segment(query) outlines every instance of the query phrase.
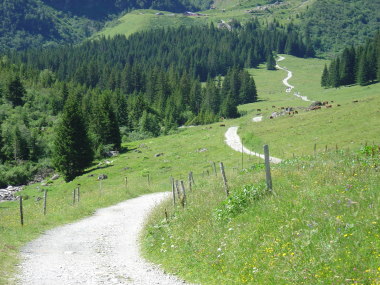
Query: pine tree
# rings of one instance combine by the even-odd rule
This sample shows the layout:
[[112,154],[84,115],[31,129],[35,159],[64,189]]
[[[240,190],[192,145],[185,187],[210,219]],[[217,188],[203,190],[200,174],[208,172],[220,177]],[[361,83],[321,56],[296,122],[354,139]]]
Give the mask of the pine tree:
[[12,103],[13,106],[22,106],[24,103],[24,96],[26,95],[26,91],[19,77],[17,75],[15,78],[10,80],[7,86],[7,89],[5,93],[5,99]]
[[276,62],[275,60],[272,52],[270,52],[267,57],[267,70],[276,70]]
[[61,120],[56,129],[53,152],[53,159],[54,165],[58,172],[60,172],[64,178],[66,182],[73,180],[77,176],[83,173],[84,169],[90,165],[93,158],[93,154],[86,128],[76,96],[70,95],[67,100],[63,111]]
[[328,69],[326,64],[325,64],[321,79],[321,86],[324,87],[329,87],[329,74]]
[[102,152],[102,147],[109,145],[113,150],[119,150],[121,146],[121,137],[116,113],[114,110],[111,98],[111,93],[105,92],[100,94],[93,111],[91,122],[91,130],[94,135],[95,139],[94,139],[96,148]]

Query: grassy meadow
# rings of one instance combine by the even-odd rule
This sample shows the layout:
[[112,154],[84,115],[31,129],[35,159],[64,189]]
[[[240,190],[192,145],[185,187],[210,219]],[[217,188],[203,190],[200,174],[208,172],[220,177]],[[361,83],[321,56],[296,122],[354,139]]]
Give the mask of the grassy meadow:
[[[379,162],[377,149],[366,154],[357,152],[365,141],[379,143],[378,125],[380,121],[379,98],[380,84],[326,90],[319,87],[319,76],[325,61],[317,59],[301,59],[288,56],[280,63],[293,71],[294,77],[290,81],[302,95],[306,95],[313,100],[335,100],[334,107],[313,112],[300,111],[297,116],[268,119],[273,106],[305,107],[311,104],[285,92],[281,81],[286,76],[284,71],[268,71],[263,68],[252,70],[259,93],[260,102],[239,107],[246,115],[238,119],[224,121],[225,127],[217,123],[210,125],[184,128],[171,135],[125,144],[128,151],[108,160],[112,163],[95,164],[82,176],[67,184],[60,179],[43,188],[40,184],[29,185],[21,194],[24,198],[25,226],[19,224],[18,202],[0,202],[0,284],[12,284],[16,273],[20,248],[46,230],[90,215],[97,209],[146,193],[171,190],[170,177],[186,180],[189,171],[193,171],[196,184],[194,191],[190,193],[186,210],[174,209],[170,201],[156,209],[149,222],[142,237],[144,253],[147,258],[162,265],[165,270],[175,273],[188,280],[208,284],[275,283],[303,283],[307,284],[344,283],[376,284],[380,282],[379,222]],[[275,195],[267,193],[261,185],[265,176],[261,159],[243,156],[245,170],[241,170],[242,155],[224,144],[224,134],[229,126],[241,126],[239,131],[247,147],[260,152],[264,143],[270,144],[271,155],[289,159],[273,168]],[[211,163],[224,161],[233,199],[226,201],[220,176],[213,175]],[[72,206],[72,191],[79,183],[81,191],[81,200],[78,205]],[[42,189],[48,189],[47,216],[42,215]],[[257,115],[259,108],[264,116],[263,122],[253,123],[252,118]],[[96,179],[101,174],[106,174],[109,178],[101,182]],[[167,208],[170,218],[165,222],[163,208]],[[317,155],[312,151],[317,142]],[[340,151],[334,150],[337,143]],[[329,151],[325,152],[326,143]]]
[[[320,71],[326,62],[318,59],[301,59],[288,56],[279,64],[293,71],[293,78],[289,82],[296,87],[295,91],[307,96],[312,100],[334,101],[332,108],[309,112],[301,108],[311,105],[286,92],[281,80],[287,76],[284,71],[268,71],[263,68],[250,71],[254,76],[259,92],[260,102],[239,107],[247,115],[230,123],[238,126],[245,145],[254,150],[260,152],[264,143],[270,144],[271,155],[285,159],[283,163],[271,167],[274,180],[274,194],[265,190],[263,163],[254,158],[246,162],[244,169],[229,174],[228,178],[231,191],[230,197],[226,199],[220,177],[209,177],[207,181],[202,181],[189,195],[186,209],[172,206],[171,201],[158,207],[152,215],[143,235],[143,247],[145,256],[165,269],[194,283],[213,284],[380,284],[380,269],[379,190],[380,184],[379,165],[380,161],[378,128],[380,121],[380,83],[364,87],[355,86],[337,89],[323,89],[319,87]],[[269,119],[270,114],[280,107],[289,107],[300,108],[297,115]],[[257,123],[252,122],[252,117],[264,114],[264,121]],[[164,219],[165,208],[169,213],[169,220]],[[314,154],[314,143],[318,147]]]
[[[231,19],[236,19],[242,22],[255,18],[262,20],[262,23],[275,19],[281,23],[285,24],[292,20],[297,23],[298,19],[294,16],[303,12],[314,0],[303,1],[299,0],[288,0],[286,5],[281,5],[275,8],[271,8],[270,11],[252,13],[247,13],[247,11],[258,6],[264,5],[267,2],[263,0],[250,0],[246,1],[226,0],[216,0],[214,4],[215,9],[198,12],[206,16],[185,16],[181,13],[173,13],[165,11],[151,10],[135,10],[124,15],[117,19],[106,24],[105,28],[95,34],[92,38],[96,38],[101,36],[112,37],[120,34],[128,36],[136,32],[152,29],[171,27],[205,25],[222,21],[228,21]],[[157,15],[158,12],[162,15]]]

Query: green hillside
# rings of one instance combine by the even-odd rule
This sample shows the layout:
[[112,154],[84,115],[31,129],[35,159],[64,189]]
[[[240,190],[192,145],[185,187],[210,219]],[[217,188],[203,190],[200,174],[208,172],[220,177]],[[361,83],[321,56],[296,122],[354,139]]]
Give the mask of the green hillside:
[[[129,151],[111,159],[111,164],[94,165],[85,174],[66,184],[61,179],[49,182],[50,186],[31,185],[21,193],[25,198],[25,226],[20,228],[17,202],[0,203],[0,284],[9,284],[16,267],[19,248],[45,230],[90,214],[96,209],[145,193],[170,190],[169,176],[185,180],[189,171],[193,171],[197,185],[193,193],[189,194],[188,208],[184,211],[176,209],[175,218],[170,204],[162,206],[168,208],[170,221],[165,223],[163,208],[158,209],[147,230],[144,240],[145,255],[150,259],[163,265],[165,270],[178,274],[188,280],[208,284],[227,281],[231,284],[252,283],[251,278],[259,284],[278,282],[302,283],[305,276],[308,284],[322,283],[326,280],[340,282],[345,278],[364,283],[378,283],[378,226],[379,220],[378,193],[379,178],[377,157],[371,157],[371,152],[358,152],[361,146],[378,143],[380,139],[376,126],[379,122],[380,84],[325,90],[318,86],[321,70],[326,61],[314,59],[300,59],[288,56],[281,64],[294,72],[294,78],[289,81],[302,94],[314,100],[335,100],[333,108],[316,111],[301,111],[294,117],[285,116],[269,120],[273,105],[301,107],[310,105],[285,92],[281,80],[287,75],[282,71],[268,71],[263,68],[253,70],[261,102],[240,106],[246,115],[238,119],[225,121],[226,128],[217,124],[181,129],[171,135],[125,144]],[[240,133],[249,148],[260,152],[264,142],[270,145],[272,155],[289,160],[273,168],[274,186],[277,195],[265,197],[254,203],[242,199],[244,212],[232,217],[230,222],[216,221],[213,216],[224,197],[220,177],[211,179],[207,174],[212,172],[211,162],[224,161],[232,193],[238,193],[244,184],[262,181],[264,176],[260,158],[244,156],[245,171],[241,171],[241,154],[230,149],[224,142],[224,134],[228,126],[241,126]],[[41,188],[47,188],[49,193],[48,214],[45,218],[42,213]],[[72,189],[81,183],[81,204],[72,207]],[[256,116],[260,108],[265,116],[262,123],[252,123],[252,117]],[[105,173],[109,178],[100,183],[96,178]],[[162,245],[162,238],[169,241],[169,235],[176,239]],[[314,143],[317,143],[317,154],[314,159]],[[221,260],[219,248],[225,253]],[[156,153],[164,154],[155,158]],[[325,144],[329,150],[325,154]],[[129,182],[125,186],[125,176]],[[339,151],[336,155],[336,144]]]

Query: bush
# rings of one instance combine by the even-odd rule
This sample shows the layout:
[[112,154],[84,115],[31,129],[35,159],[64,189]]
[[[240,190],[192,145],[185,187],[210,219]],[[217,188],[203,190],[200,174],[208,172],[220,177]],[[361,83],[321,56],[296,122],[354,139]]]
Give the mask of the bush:
[[223,221],[227,221],[232,218],[238,215],[248,208],[253,202],[260,199],[267,193],[266,188],[266,183],[261,183],[256,185],[252,184],[245,185],[241,188],[232,192],[228,198],[222,202],[220,206],[215,210],[215,216],[217,220]]

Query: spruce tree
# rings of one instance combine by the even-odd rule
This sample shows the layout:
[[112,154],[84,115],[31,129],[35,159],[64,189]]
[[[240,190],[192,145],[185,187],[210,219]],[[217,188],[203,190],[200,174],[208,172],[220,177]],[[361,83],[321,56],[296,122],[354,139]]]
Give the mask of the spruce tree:
[[77,176],[83,173],[84,169],[91,165],[93,154],[90,141],[87,132],[85,122],[84,122],[78,100],[75,95],[69,95],[69,96],[65,104],[61,119],[56,129],[53,152],[53,162],[56,169],[64,178],[66,182],[73,180]]
[[26,91],[19,77],[17,76],[13,79],[12,79],[8,82],[7,89],[5,93],[5,99],[7,99],[14,106],[20,106],[24,104],[24,96],[26,95]]
[[267,70],[276,70],[276,62],[272,53],[273,52],[270,52],[267,57]]
[[329,74],[328,69],[326,64],[325,64],[321,79],[321,86],[324,87],[329,87]]

